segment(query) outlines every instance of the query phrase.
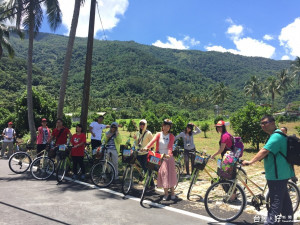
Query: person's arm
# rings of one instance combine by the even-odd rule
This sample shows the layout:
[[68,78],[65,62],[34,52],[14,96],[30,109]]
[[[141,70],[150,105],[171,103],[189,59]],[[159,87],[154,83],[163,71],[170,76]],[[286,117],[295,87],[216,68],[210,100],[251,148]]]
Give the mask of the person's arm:
[[216,155],[217,155],[221,154],[224,150],[226,145],[226,143],[221,143],[219,150],[210,157],[213,159],[214,159]]
[[150,142],[146,145],[145,149],[150,149],[157,140],[159,135],[159,133],[157,133]]
[[173,156],[173,147],[175,139],[175,136],[172,134],[170,134],[170,138],[168,146],[168,154],[169,156]]
[[193,131],[194,136],[195,135],[201,133],[201,131],[199,127],[195,126],[195,131]]
[[182,131],[180,134],[175,137],[175,141],[176,140],[180,138],[183,138],[184,133]]
[[110,128],[110,125],[105,125],[105,128]]
[[[86,139],[85,135],[81,135],[83,136],[82,141],[78,144],[73,147],[77,148],[85,144],[86,143]],[[74,138],[70,139],[73,140],[73,139]],[[73,143],[72,142],[72,144],[73,144]]]
[[6,133],[4,128],[2,135],[2,136],[6,138],[5,132]]
[[68,136],[70,140],[72,138],[72,134],[68,128]]
[[249,161],[244,160],[242,163],[242,165],[246,166],[254,164],[254,163],[263,159],[269,154],[269,150],[268,150],[264,148],[263,148]]
[[119,132],[116,132],[116,138],[115,139],[117,144],[119,145],[120,144],[122,140],[121,136]]
[[93,127],[91,126],[89,126],[89,132],[93,135],[91,136],[95,137],[95,133],[93,131]]

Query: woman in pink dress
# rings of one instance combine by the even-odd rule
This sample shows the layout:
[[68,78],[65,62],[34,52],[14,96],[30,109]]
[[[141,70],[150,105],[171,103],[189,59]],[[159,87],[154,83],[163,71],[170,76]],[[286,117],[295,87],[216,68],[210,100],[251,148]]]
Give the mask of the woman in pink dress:
[[173,201],[176,197],[174,191],[174,187],[175,187],[177,183],[177,179],[175,165],[175,161],[172,152],[175,137],[174,135],[170,133],[170,130],[172,125],[172,121],[168,119],[165,119],[162,125],[162,131],[157,133],[151,141],[146,145],[145,149],[150,149],[156,142],[156,152],[160,153],[161,154],[165,154],[166,157],[164,159],[160,168],[158,172],[157,187],[160,188],[164,188],[164,195],[163,200],[167,200],[168,198],[168,191],[170,188],[171,192],[171,198]]

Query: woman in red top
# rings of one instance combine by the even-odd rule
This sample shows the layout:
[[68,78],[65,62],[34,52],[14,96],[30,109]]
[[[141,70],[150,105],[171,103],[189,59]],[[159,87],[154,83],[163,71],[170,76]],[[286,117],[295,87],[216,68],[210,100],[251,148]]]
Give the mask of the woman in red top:
[[77,164],[79,164],[82,172],[81,179],[85,179],[85,169],[83,161],[84,157],[84,151],[85,147],[86,139],[85,133],[82,133],[82,125],[80,124],[79,123],[76,127],[76,133],[72,136],[71,141],[70,141],[73,146],[71,153],[72,158],[73,162],[73,179],[77,179]]
[[231,150],[231,148],[233,144],[232,140],[232,136],[226,129],[226,125],[224,121],[222,120],[221,120],[215,125],[216,127],[216,131],[219,133],[221,133],[221,135],[219,143],[219,150],[214,154],[213,154],[211,158],[213,159],[219,154],[221,154],[222,159],[227,150]]

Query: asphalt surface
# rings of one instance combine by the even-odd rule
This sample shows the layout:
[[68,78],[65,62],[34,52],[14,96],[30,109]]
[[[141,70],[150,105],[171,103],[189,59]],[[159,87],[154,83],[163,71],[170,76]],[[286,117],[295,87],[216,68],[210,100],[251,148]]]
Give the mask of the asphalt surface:
[[[146,198],[157,205],[144,204],[142,208],[138,202],[140,195],[140,191],[131,192],[132,198],[125,198],[119,193],[120,188],[118,184],[110,186],[110,190],[95,189],[88,184],[74,182],[69,180],[64,180],[59,186],[54,178],[46,181],[38,181],[33,179],[30,173],[20,174],[20,175],[12,173],[8,166],[8,160],[0,159],[0,224],[129,224],[156,224],[160,223],[167,224],[219,224],[211,219],[204,210],[195,209],[188,201],[180,199],[173,201],[161,201],[162,195],[156,192]],[[245,213],[233,224],[253,224],[253,215],[248,215]]]

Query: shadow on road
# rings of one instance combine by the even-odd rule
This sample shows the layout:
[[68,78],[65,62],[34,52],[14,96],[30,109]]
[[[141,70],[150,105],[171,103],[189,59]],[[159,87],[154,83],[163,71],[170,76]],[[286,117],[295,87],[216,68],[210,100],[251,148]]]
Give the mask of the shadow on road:
[[41,214],[37,213],[21,208],[20,208],[16,206],[11,205],[7,203],[5,203],[1,201],[0,200],[0,204],[1,204],[8,207],[18,210],[31,214],[37,216],[41,217],[45,219],[53,221],[60,224],[68,224],[70,223],[66,223],[62,221],[54,219],[55,218],[51,218]]

